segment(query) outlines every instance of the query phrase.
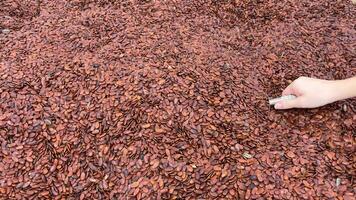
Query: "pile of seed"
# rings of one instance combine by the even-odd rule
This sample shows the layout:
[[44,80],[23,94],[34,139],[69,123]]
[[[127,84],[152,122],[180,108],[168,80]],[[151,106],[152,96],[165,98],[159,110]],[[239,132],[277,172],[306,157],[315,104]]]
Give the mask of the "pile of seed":
[[277,111],[267,106],[268,98],[279,96],[284,87],[299,76],[309,76],[327,79],[340,79],[355,76],[356,56],[356,7],[351,1],[281,0],[258,1],[254,0],[189,0],[185,1],[137,0],[74,0],[52,1],[48,0],[26,1],[1,0],[0,8],[0,199],[264,199],[354,199],[355,193],[356,159],[355,155],[356,105],[355,98],[339,102],[318,109]]

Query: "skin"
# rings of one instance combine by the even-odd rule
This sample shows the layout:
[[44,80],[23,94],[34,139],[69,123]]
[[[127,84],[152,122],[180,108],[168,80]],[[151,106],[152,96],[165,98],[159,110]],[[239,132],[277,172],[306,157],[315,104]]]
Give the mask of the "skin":
[[283,101],[276,104],[275,107],[277,109],[305,108],[314,108],[322,106],[341,100],[349,98],[356,97],[356,76],[351,78],[342,80],[325,80],[305,77],[301,77],[292,82],[283,92],[282,95],[294,95],[298,98],[291,100]]

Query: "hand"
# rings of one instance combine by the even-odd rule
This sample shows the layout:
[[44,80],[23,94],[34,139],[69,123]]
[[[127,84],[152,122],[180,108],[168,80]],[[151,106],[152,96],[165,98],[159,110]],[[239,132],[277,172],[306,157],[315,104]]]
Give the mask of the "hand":
[[290,100],[283,101],[276,104],[275,107],[277,109],[303,108],[314,108],[322,106],[333,102],[337,100],[335,97],[335,91],[334,89],[335,81],[324,80],[312,78],[304,77],[300,77],[293,82],[283,91],[282,95],[295,95],[297,98]]

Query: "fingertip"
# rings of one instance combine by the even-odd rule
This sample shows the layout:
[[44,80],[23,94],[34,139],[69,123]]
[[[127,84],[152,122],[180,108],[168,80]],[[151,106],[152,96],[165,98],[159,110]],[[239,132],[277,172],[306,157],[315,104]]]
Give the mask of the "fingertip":
[[301,98],[296,98],[296,99],[281,101],[283,102],[279,102],[274,106],[278,107],[275,109],[289,109],[302,107],[301,106],[300,102]]
[[283,103],[280,102],[276,104],[274,106],[275,109],[283,109]]

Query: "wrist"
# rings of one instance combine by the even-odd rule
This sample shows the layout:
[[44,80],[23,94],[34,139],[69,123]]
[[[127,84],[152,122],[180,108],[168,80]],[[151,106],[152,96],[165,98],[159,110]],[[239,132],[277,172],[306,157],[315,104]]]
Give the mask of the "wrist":
[[331,81],[330,86],[330,93],[332,102],[354,97],[356,96],[356,77],[352,78],[347,79]]

